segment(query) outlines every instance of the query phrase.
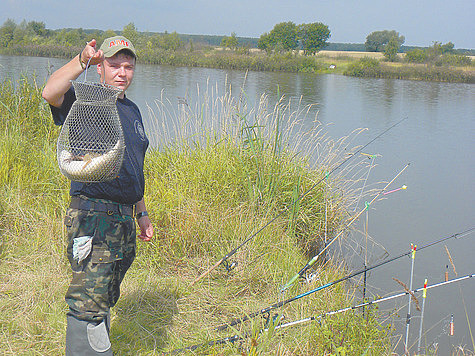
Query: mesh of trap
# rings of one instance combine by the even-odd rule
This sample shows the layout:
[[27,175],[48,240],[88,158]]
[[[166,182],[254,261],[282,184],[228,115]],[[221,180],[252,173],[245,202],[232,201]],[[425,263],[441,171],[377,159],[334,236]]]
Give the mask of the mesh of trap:
[[117,98],[121,90],[114,87],[99,83],[83,82],[73,82],[77,100],[73,104],[65,121],[58,139],[57,150],[57,158],[61,173],[71,180],[81,182],[102,182],[116,178],[123,161],[125,146],[123,132],[116,106]]

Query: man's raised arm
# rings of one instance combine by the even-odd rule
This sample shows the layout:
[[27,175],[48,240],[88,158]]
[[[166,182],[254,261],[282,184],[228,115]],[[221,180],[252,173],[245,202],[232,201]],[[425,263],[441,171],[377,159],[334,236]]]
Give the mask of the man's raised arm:
[[102,62],[105,59],[102,50],[96,51],[96,40],[94,39],[88,42],[83,50],[69,62],[53,73],[49,78],[42,93],[42,97],[52,106],[59,107],[62,105],[64,98],[64,94],[68,91],[71,86],[71,81],[77,79],[85,69],[90,58],[92,60],[88,63],[91,65],[95,65]]

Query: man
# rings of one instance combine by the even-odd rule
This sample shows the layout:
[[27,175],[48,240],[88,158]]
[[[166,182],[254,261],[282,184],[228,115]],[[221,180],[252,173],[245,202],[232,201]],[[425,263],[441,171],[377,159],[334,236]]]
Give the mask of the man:
[[58,125],[62,125],[76,97],[71,83],[90,65],[97,65],[97,70],[102,82],[116,87],[122,90],[118,97],[117,108],[124,133],[126,149],[123,163],[117,178],[110,181],[98,183],[83,183],[71,181],[71,204],[66,214],[65,223],[68,233],[68,241],[67,254],[73,273],[72,281],[66,294],[66,301],[69,306],[67,318],[66,347],[66,355],[113,355],[109,339],[110,321],[110,308],[116,304],[120,293],[119,287],[135,256],[136,242],[135,217],[140,229],[139,239],[150,241],[153,235],[153,228],[147,213],[143,197],[145,184],[143,170],[144,158],[149,142],[144,132],[142,119],[138,107],[125,96],[125,92],[132,82],[136,60],[136,52],[132,42],[121,36],[116,36],[105,40],[97,52],[95,40],[90,41],[79,55],[52,74],[48,80],[43,91],[43,97],[50,105],[54,121]]

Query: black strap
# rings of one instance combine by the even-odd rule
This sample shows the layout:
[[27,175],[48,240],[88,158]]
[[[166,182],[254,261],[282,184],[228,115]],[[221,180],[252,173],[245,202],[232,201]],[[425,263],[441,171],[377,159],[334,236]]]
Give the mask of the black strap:
[[70,208],[89,211],[104,212],[110,215],[117,214],[134,217],[134,205],[128,205],[111,202],[107,203],[99,201],[95,201],[76,196],[72,196],[71,199]]

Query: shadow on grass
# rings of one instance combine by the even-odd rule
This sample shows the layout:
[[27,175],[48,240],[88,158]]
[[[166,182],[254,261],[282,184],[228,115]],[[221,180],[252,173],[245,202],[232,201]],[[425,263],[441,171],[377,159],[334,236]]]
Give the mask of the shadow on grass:
[[176,292],[166,289],[155,289],[152,287],[148,286],[131,294],[123,295],[115,308],[115,316],[113,316],[111,326],[111,342],[113,346],[114,355],[127,355],[150,354],[160,353],[165,346],[167,341],[167,329],[171,324],[173,315],[179,312],[176,302],[177,297]]

